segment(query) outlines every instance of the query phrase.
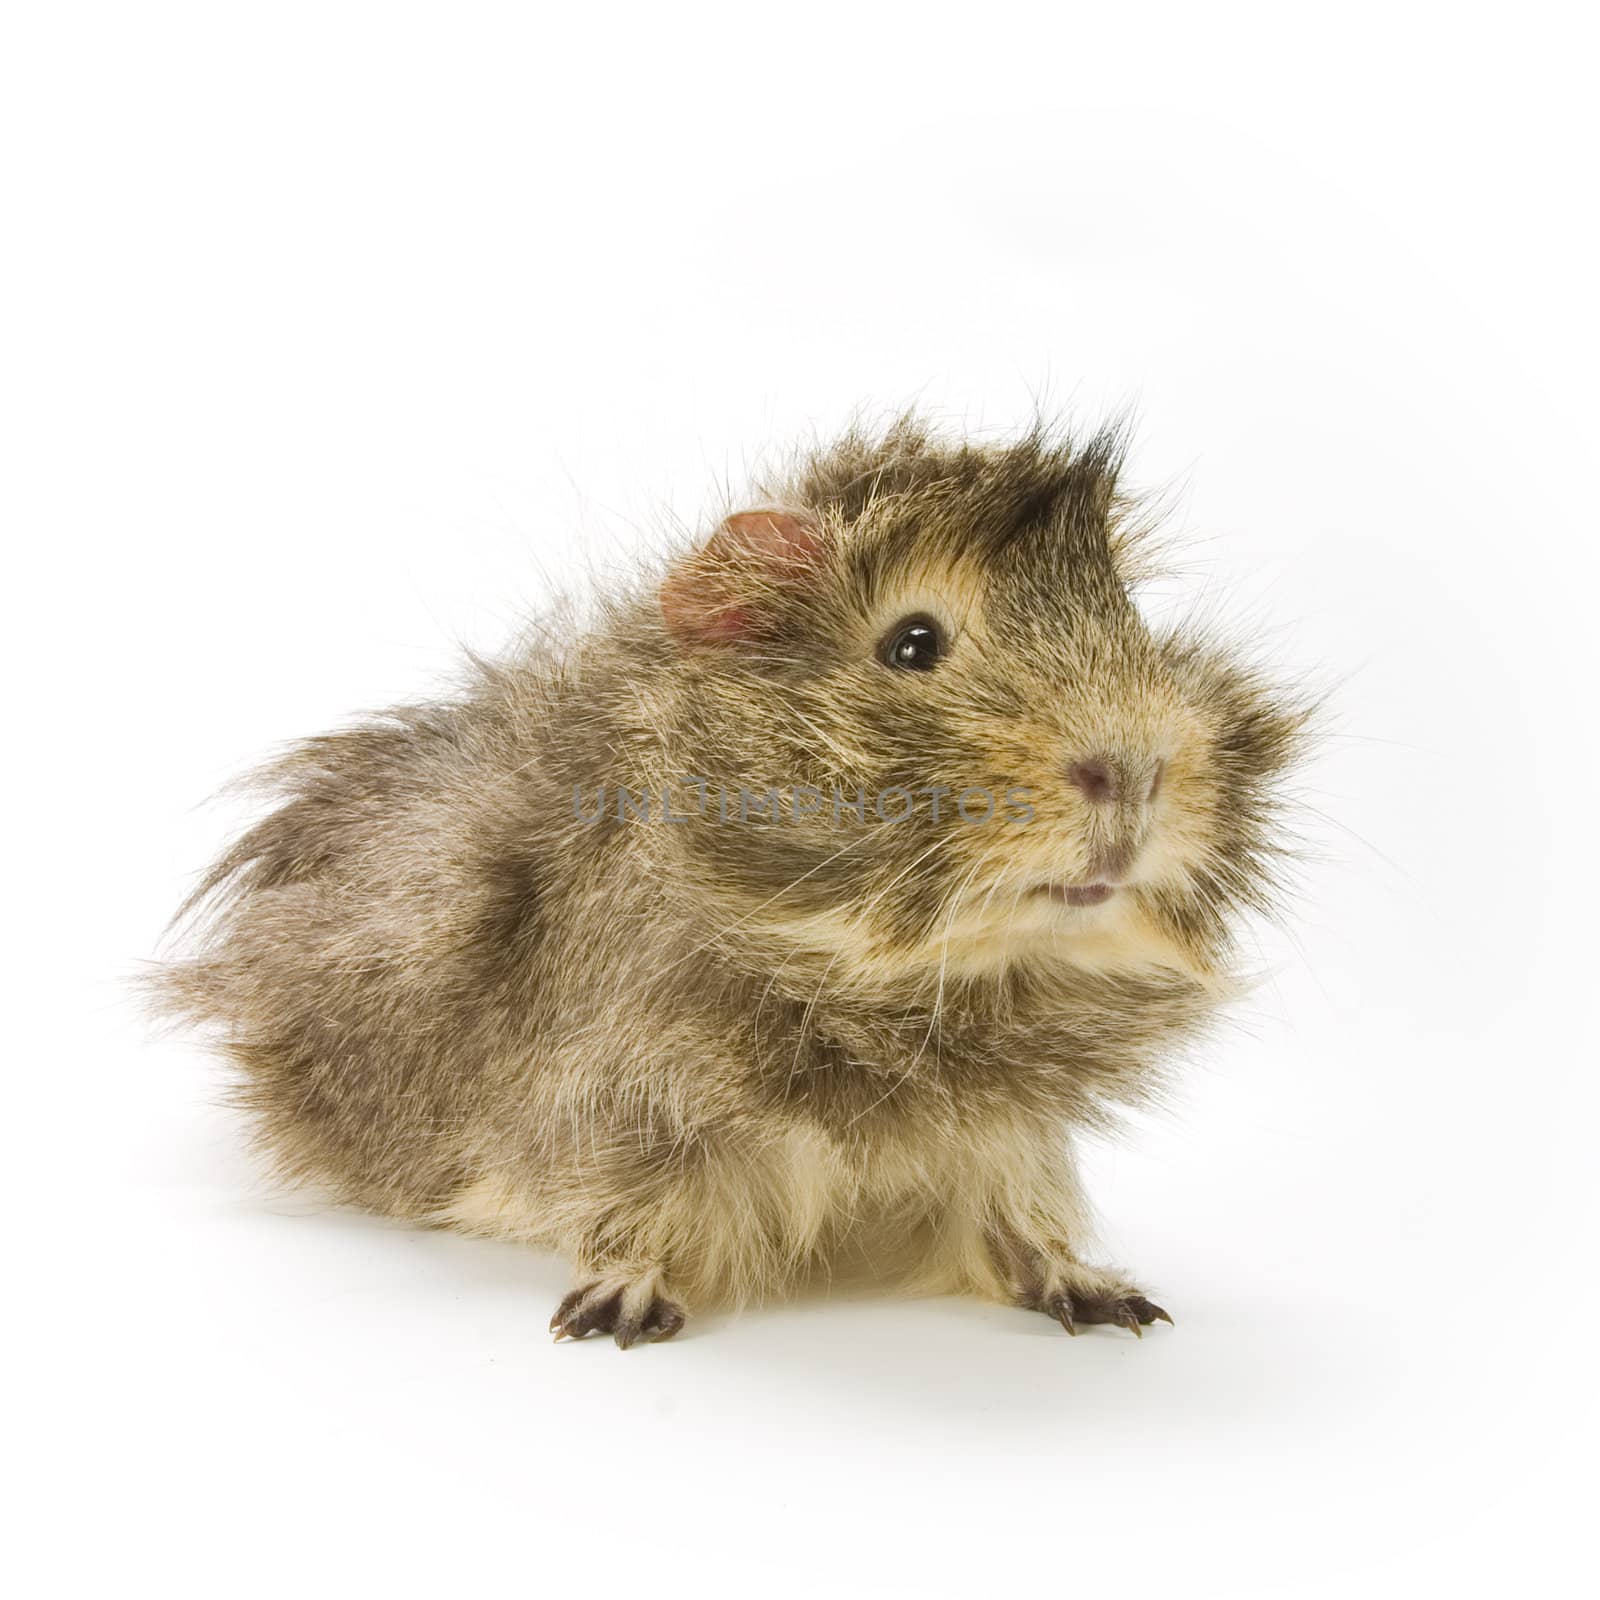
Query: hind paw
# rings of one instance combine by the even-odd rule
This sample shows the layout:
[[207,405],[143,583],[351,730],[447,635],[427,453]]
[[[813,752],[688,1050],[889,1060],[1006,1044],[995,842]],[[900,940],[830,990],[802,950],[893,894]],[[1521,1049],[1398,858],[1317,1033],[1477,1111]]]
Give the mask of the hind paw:
[[1122,1327],[1142,1337],[1143,1328],[1159,1320],[1172,1324],[1173,1320],[1165,1310],[1137,1292],[1099,1296],[1064,1290],[1046,1297],[1040,1308],[1060,1322],[1069,1334],[1076,1334],[1080,1324],[1106,1323]]
[[1049,1272],[1045,1284],[1033,1286],[1023,1297],[1023,1303],[1058,1320],[1069,1334],[1076,1334],[1081,1326],[1101,1323],[1120,1327],[1142,1337],[1143,1329],[1157,1321],[1173,1322],[1170,1315],[1124,1279],[1109,1271],[1074,1262]]
[[549,1325],[557,1340],[566,1338],[581,1339],[592,1333],[610,1333],[619,1347],[625,1349],[640,1341],[659,1342],[670,1338],[684,1326],[685,1314],[681,1307],[662,1293],[658,1273],[635,1279],[608,1278],[591,1280],[570,1291],[561,1301]]

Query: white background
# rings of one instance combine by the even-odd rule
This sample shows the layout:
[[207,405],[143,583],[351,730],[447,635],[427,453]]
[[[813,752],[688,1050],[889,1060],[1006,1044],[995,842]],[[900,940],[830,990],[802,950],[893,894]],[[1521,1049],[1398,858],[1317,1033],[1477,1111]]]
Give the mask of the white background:
[[[1593,51],[1573,6],[771,7],[299,6],[8,6],[0,46],[8,913],[9,1436],[20,1594],[952,1594],[1402,1595],[1548,1591],[1579,1581],[1578,1517],[1593,1512],[1594,376]],[[147,1037],[124,986],[235,817],[197,803],[277,742],[430,688],[465,641],[491,648],[546,591],[696,518],[763,448],[910,400],[953,424],[1004,430],[1039,399],[1086,420],[1129,405],[1140,419],[1133,477],[1168,494],[1191,588],[1259,628],[1277,662],[1333,686],[1338,727],[1301,786],[1310,851],[1290,928],[1256,937],[1265,983],[1189,1078],[1179,1106],[1091,1158],[1107,1244],[1177,1315],[1141,1341],[973,1303],[866,1298],[705,1320],[665,1348],[552,1345],[543,1329],[565,1270],[534,1252],[400,1229],[263,1188],[199,1049]]]

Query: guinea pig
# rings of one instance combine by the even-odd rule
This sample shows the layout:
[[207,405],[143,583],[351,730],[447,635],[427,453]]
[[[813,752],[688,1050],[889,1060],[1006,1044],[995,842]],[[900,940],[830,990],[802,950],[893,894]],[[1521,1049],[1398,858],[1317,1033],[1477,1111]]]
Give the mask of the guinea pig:
[[905,418],[807,456],[678,556],[598,595],[583,625],[542,626],[502,661],[474,663],[455,698],[408,706],[298,745],[257,775],[271,808],[215,863],[185,907],[192,943],[154,978],[165,1011],[210,1033],[236,1067],[237,1094],[277,1172],[380,1214],[559,1250],[575,1271],[550,1325],[558,1338],[609,1332],[621,1347],[674,1335],[690,1312],[790,1293],[848,1270],[920,1291],[973,1293],[1048,1314],[1069,1332],[1099,1322],[1136,1332],[1169,1315],[1122,1272],[1094,1263],[1074,1139],[1152,1097],[1168,1065],[1237,991],[1233,941],[1241,915],[1269,904],[1283,847],[1275,787],[1303,744],[1311,709],[1225,649],[1183,630],[1153,631],[1133,601],[1142,515],[1120,487],[1121,430],[1076,440],[1040,424],[1010,443],[964,442]]

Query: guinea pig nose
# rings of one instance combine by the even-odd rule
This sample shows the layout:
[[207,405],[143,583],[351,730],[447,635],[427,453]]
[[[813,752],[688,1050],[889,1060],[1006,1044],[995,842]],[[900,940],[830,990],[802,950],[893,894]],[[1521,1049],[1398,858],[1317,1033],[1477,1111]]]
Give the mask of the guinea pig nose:
[[1120,797],[1123,786],[1122,774],[1116,765],[1105,758],[1092,756],[1073,761],[1068,765],[1066,774],[1068,781],[1081,790],[1090,801],[1096,803],[1113,803]]

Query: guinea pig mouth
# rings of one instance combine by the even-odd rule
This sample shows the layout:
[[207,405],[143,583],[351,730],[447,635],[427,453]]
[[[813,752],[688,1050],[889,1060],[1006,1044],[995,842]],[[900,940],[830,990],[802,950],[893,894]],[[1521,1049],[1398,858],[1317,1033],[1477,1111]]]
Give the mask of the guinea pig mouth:
[[1104,904],[1116,894],[1116,886],[1102,882],[1080,885],[1045,884],[1037,892],[1063,905],[1074,907],[1091,907]]

